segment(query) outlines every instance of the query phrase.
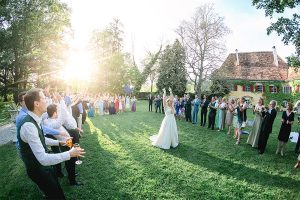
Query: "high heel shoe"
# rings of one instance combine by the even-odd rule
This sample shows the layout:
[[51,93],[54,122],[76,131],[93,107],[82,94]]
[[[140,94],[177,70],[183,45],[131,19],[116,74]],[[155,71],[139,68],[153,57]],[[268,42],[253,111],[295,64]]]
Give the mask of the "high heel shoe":
[[300,167],[300,161],[298,161],[294,167],[294,169],[296,169]]

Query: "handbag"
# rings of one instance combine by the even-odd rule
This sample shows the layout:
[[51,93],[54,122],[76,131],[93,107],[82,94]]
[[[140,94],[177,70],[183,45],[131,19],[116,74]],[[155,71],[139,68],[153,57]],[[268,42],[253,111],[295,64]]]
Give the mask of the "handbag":
[[245,128],[246,126],[246,122],[242,122],[241,128]]

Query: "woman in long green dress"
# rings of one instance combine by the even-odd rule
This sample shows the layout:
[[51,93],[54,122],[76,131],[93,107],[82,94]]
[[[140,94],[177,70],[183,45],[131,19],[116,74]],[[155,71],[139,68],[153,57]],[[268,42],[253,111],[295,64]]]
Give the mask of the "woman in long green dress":
[[264,108],[264,103],[262,98],[260,98],[254,109],[255,115],[253,126],[251,131],[248,137],[247,142],[249,144],[254,148],[257,148],[258,146],[258,141],[261,127],[262,119],[262,112]]
[[225,97],[223,97],[221,101],[221,103],[219,107],[220,108],[219,121],[219,130],[224,130],[225,126],[225,122],[226,114],[227,105],[226,101],[227,101]]

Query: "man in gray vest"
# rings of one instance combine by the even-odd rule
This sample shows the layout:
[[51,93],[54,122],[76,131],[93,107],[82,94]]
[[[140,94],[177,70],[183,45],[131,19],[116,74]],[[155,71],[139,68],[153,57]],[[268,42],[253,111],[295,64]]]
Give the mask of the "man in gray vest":
[[45,138],[43,132],[41,128],[41,116],[46,110],[47,103],[42,89],[34,88],[28,91],[24,97],[25,103],[28,110],[28,114],[22,121],[19,128],[17,130],[17,136],[19,143],[19,149],[21,157],[25,165],[27,173],[29,177],[33,182],[37,184],[41,191],[43,191],[48,199],[65,199],[65,197],[61,187],[54,173],[52,166],[70,159],[72,157],[82,157],[85,153],[83,149],[77,148],[72,148],[71,150],[61,153],[53,154],[49,154],[46,145],[58,146],[59,143],[64,144],[64,141],[53,140],[49,138]]

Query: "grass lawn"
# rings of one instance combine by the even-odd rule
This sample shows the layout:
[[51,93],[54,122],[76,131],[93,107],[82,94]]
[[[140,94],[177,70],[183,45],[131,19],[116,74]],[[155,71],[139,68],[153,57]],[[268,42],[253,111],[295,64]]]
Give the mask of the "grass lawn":
[[8,111],[7,111],[9,104],[9,103],[4,102],[0,102],[0,126],[6,124],[10,122],[10,115]]
[[[275,155],[281,113],[278,113],[273,132],[270,136],[265,154],[259,156],[256,150],[246,144],[247,135],[242,136],[241,146],[235,145],[235,141],[232,136],[227,137],[225,132],[212,131],[184,121],[178,121],[179,136],[180,144],[176,149],[164,150],[152,147],[148,138],[159,130],[160,124],[163,118],[162,114],[151,113],[147,112],[147,102],[139,101],[137,105],[137,113],[130,112],[112,116],[96,117],[87,120],[84,126],[85,133],[81,141],[81,145],[87,152],[82,164],[76,168],[79,173],[78,180],[86,184],[81,187],[69,187],[66,177],[60,180],[63,188],[68,199],[300,199],[300,172],[293,169],[297,156],[294,152],[295,144],[291,143],[287,144],[286,156]],[[0,199],[37,199],[41,197],[36,187],[27,177],[22,163],[13,145],[0,146],[1,157],[0,162]],[[249,118],[253,118],[250,111],[248,111]]]

